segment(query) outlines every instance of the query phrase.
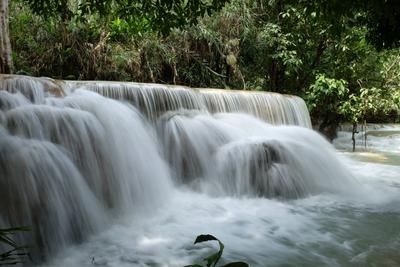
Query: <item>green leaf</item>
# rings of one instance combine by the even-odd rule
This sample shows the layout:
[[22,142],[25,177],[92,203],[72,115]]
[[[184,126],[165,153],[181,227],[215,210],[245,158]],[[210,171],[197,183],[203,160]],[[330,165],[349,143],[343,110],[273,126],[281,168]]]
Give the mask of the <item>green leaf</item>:
[[212,235],[206,234],[205,236],[204,234],[202,235],[197,236],[196,240],[195,240],[194,244],[201,243],[201,242],[214,241],[212,240],[220,242],[217,238]]
[[222,255],[222,251],[224,250],[222,250],[218,251],[218,252],[211,255],[203,259],[207,262],[207,267],[216,266],[216,265],[220,259]]
[[222,255],[224,248],[224,244],[218,239],[212,235],[207,234],[203,234],[198,236],[197,237],[194,243],[195,244],[210,241],[217,241],[219,244],[219,251],[203,259],[207,262],[207,267],[216,266]]

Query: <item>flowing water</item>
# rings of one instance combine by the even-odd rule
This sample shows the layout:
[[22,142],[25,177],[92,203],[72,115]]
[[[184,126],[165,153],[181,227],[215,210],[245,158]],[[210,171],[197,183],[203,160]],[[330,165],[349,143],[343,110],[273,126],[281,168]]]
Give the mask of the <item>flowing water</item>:
[[252,266],[400,266],[400,127],[395,125],[375,129],[368,135],[368,148],[356,153],[350,153],[350,134],[343,131],[335,141],[337,150],[312,129],[305,104],[300,98],[275,94],[211,90],[193,90],[188,88],[126,83],[71,82],[62,84],[65,96],[45,82],[23,78],[4,80],[0,94],[0,226],[32,225],[32,233],[19,237],[18,241],[32,245],[33,264],[45,267],[106,266],[180,266],[201,262],[202,258],[215,250],[215,244],[193,245],[197,234],[210,233],[221,239],[226,246],[222,261],[246,261]]

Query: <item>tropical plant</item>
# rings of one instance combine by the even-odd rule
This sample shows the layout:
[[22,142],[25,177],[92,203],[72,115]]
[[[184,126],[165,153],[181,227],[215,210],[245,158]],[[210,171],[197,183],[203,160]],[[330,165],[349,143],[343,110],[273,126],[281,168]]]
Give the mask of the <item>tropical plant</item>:
[[[217,241],[219,245],[219,249],[218,252],[212,254],[203,259],[206,262],[206,267],[214,267],[217,265],[221,258],[224,250],[224,244],[218,239],[212,235],[208,234],[198,235],[197,237],[194,243],[194,244],[211,241]],[[250,266],[246,263],[242,262],[231,262],[219,267],[246,267]],[[193,264],[195,265],[188,265],[184,267],[202,267],[204,266],[197,264]]]
[[314,84],[311,84],[305,97],[307,104],[314,120],[314,124],[319,124],[319,130],[327,134],[328,137],[332,139],[335,137],[335,133],[336,127],[339,123],[343,114],[342,115],[344,101],[348,98],[349,94],[348,84],[345,80],[341,79],[340,80],[328,77],[324,74],[317,74]]

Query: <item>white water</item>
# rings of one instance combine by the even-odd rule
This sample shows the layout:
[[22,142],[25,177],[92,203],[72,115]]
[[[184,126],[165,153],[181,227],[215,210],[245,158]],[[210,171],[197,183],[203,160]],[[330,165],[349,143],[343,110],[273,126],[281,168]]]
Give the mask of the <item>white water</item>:
[[156,84],[126,83],[110,82],[82,82],[68,81],[64,86],[64,90],[68,91],[72,91],[77,88],[81,88],[99,93],[105,96],[119,100],[129,101],[145,114],[150,119],[155,119],[162,115],[168,111],[175,111],[183,109],[208,111],[212,113],[225,112],[230,112],[251,114],[268,122],[276,125],[283,124],[297,125],[311,128],[311,121],[304,101],[300,97],[272,93],[228,90],[208,89],[191,89],[187,87]]
[[[5,225],[32,225],[35,235],[30,238],[21,238],[19,242],[30,242],[36,245],[36,263],[43,257],[47,260],[42,266],[180,266],[193,263],[201,263],[201,258],[212,251],[213,245],[192,245],[196,235],[203,233],[214,234],[226,244],[223,261],[247,261],[253,266],[361,266],[377,264],[384,266],[396,266],[399,262],[400,233],[398,226],[400,222],[400,162],[370,163],[348,158],[345,152],[340,155],[320,136],[311,130],[296,126],[273,126],[240,111],[258,115],[248,107],[261,99],[267,99],[262,95],[230,105],[231,113],[219,113],[215,110],[200,105],[187,109],[200,95],[183,98],[181,93],[175,93],[169,99],[155,100],[143,90],[138,91],[149,104],[141,112],[123,99],[130,100],[137,105],[131,98],[118,96],[119,102],[82,89],[73,89],[66,98],[53,98],[36,84],[35,90],[41,90],[44,100],[34,104],[20,94],[0,91],[0,189],[0,221]],[[291,113],[293,106],[285,102],[271,100],[265,108],[282,109],[269,118],[259,112],[258,117],[275,124],[310,120],[304,111]],[[388,149],[396,155],[400,140],[396,134],[383,137],[377,134],[373,154]],[[336,140],[337,147],[345,148],[351,143],[347,137]],[[228,97],[219,91],[217,104]],[[384,145],[388,138],[393,140],[393,145]],[[115,86],[105,92],[118,92]]]

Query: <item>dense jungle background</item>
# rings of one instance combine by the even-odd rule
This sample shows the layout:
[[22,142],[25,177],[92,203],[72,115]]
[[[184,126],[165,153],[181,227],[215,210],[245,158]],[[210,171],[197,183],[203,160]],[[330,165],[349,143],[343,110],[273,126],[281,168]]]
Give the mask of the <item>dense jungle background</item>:
[[10,35],[15,73],[50,77],[59,79],[100,80],[112,80],[177,84],[195,87],[211,87],[235,89],[270,91],[301,96],[306,100],[314,123],[329,136],[333,136],[337,125],[342,122],[395,122],[399,120],[400,91],[399,14],[399,4],[395,1],[310,1],[258,0],[170,1],[43,1],[26,0],[22,1],[10,1]]

